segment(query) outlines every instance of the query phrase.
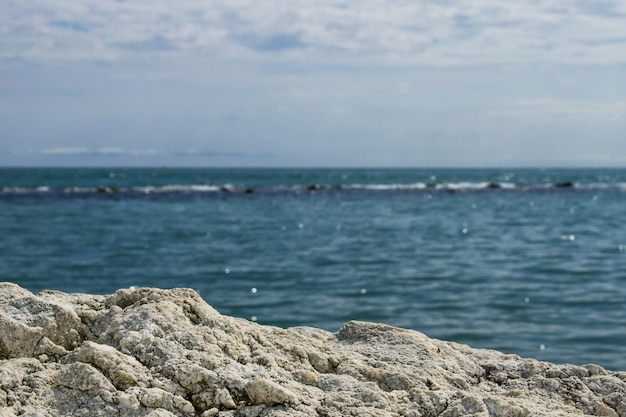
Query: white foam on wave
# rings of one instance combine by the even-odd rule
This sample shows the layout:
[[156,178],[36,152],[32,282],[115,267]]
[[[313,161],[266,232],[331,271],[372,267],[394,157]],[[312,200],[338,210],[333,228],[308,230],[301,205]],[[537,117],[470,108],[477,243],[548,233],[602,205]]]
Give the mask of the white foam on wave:
[[414,182],[416,183],[402,184],[349,184],[341,185],[341,188],[348,190],[362,190],[383,191],[406,190],[423,190],[429,187],[427,184],[422,182]]
[[439,183],[430,183],[416,182],[418,183],[400,184],[356,184],[342,185],[342,188],[346,189],[383,191],[404,190],[421,190],[425,189],[448,190],[476,190],[492,188],[512,189],[516,188],[516,184],[508,182],[499,183],[493,182],[461,182]]
[[[511,182],[480,182],[460,181],[454,182],[429,183],[427,182],[375,184],[360,183],[331,185],[327,184],[298,185],[276,185],[264,188],[268,191],[294,193],[299,194],[306,191],[345,190],[381,192],[392,191],[434,190],[447,191],[467,191],[496,189],[511,190],[546,190],[555,189],[600,190],[613,190],[626,193],[626,182],[620,182],[574,183],[566,182],[527,184],[518,184]],[[0,194],[43,194],[56,192],[68,195],[75,194],[88,194],[101,192],[112,193],[169,194],[193,194],[231,192],[252,190],[252,188],[236,187],[232,184],[228,183],[220,185],[200,184],[183,185],[179,184],[155,185],[124,187],[75,187],[56,188],[45,185],[32,187],[10,186],[0,187]]]
[[221,187],[212,185],[205,185],[201,184],[191,185],[174,185],[152,186],[148,186],[134,187],[131,189],[132,191],[146,194],[157,193],[182,193],[215,192],[220,191]]
[[518,186],[514,183],[507,182],[503,182],[498,184],[504,189],[513,189],[517,187]]
[[97,188],[93,187],[66,187],[68,188],[63,188],[62,192],[65,194],[80,194],[93,193],[97,192]]
[[392,190],[405,190],[422,189],[426,189],[427,185],[424,183],[411,183],[409,184],[352,184],[342,185],[342,188],[346,189],[363,190],[385,191]]
[[26,193],[31,191],[31,189],[22,187],[3,187],[1,192],[8,194],[13,194]]
[[229,184],[226,184],[222,186],[221,187],[212,185],[192,185],[189,187],[191,191],[196,192],[214,192],[219,191],[223,189],[233,190],[233,186]]
[[50,186],[39,186],[37,187],[1,187],[0,191],[5,194],[14,194],[35,193],[46,193],[51,191]]
[[490,183],[484,182],[477,183],[465,182],[460,182],[456,183],[451,183],[437,184],[437,188],[445,189],[458,190],[473,190],[487,188]]

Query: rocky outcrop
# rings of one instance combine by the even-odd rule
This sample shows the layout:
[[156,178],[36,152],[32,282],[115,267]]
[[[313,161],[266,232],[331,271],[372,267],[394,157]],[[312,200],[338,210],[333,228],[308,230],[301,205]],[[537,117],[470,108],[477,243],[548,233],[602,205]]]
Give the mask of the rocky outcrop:
[[36,296],[15,284],[0,284],[0,416],[233,416],[251,417],[262,416],[424,416],[561,416],[584,415],[626,417],[626,373],[608,372],[598,366],[557,365],[429,338],[420,333],[374,323],[348,322],[336,334],[308,327],[281,329],[223,316],[204,302],[196,292],[188,289],[124,289],[106,296],[44,291]]

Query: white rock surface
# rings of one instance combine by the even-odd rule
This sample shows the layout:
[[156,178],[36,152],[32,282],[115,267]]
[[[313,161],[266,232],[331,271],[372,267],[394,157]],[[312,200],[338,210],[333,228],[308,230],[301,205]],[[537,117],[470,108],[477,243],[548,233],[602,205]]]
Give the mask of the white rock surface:
[[74,294],[46,291],[36,295],[14,284],[0,282],[0,416],[212,416],[273,417],[286,416],[404,416],[408,417],[499,416],[580,416],[585,415],[626,417],[626,373],[606,371],[597,365],[578,366],[557,365],[429,338],[420,333],[374,323],[348,322],[335,334],[312,328],[279,329],[220,315],[190,289],[125,289],[108,296]]

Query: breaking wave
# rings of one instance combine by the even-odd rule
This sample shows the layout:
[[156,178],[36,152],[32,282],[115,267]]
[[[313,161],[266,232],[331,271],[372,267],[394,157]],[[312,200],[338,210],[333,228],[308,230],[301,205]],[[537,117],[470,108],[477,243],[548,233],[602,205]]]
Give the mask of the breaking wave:
[[147,196],[205,196],[231,194],[263,194],[267,195],[278,194],[290,194],[347,193],[382,193],[443,192],[447,193],[490,192],[524,192],[535,191],[551,192],[572,190],[573,191],[612,191],[621,192],[626,191],[626,183],[581,183],[567,182],[543,184],[523,184],[507,182],[461,182],[435,183],[415,182],[417,183],[367,184],[312,184],[260,186],[260,187],[225,184],[216,185],[210,184],[202,184],[184,185],[180,184],[135,186],[129,187],[102,186],[86,187],[52,187],[44,185],[33,187],[0,187],[0,198],[5,198],[19,196],[53,196],[58,198],[69,197],[88,197],[101,196],[134,197],[139,198]]

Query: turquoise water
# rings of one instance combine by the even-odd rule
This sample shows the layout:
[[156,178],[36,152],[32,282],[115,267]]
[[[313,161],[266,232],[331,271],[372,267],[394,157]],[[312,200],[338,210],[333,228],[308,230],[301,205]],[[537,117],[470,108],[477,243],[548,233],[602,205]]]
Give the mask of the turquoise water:
[[0,169],[0,280],[15,282],[35,292],[45,289],[106,294],[129,286],[192,287],[220,312],[278,326],[310,325],[334,331],[347,320],[375,321],[422,331],[429,336],[561,363],[598,363],[610,369],[626,370],[626,230],[622,219],[626,202],[626,170],[387,169],[317,169]]

